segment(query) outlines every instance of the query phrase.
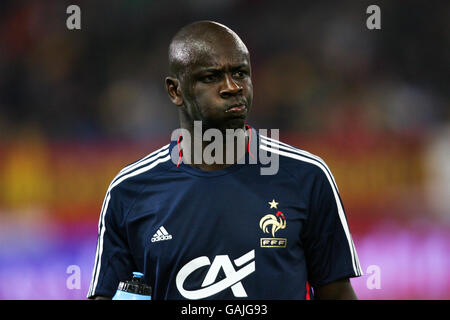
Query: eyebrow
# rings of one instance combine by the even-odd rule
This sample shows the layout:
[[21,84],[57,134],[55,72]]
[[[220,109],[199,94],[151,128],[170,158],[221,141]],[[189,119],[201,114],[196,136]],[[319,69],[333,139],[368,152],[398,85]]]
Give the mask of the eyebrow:
[[[216,68],[214,67],[206,67],[204,68],[199,68],[199,69],[195,71],[195,74],[205,73],[209,72],[213,73],[222,72],[227,68],[225,67]],[[247,64],[239,64],[241,65],[233,66],[229,69],[232,71],[233,71],[241,69],[249,69],[249,65]]]

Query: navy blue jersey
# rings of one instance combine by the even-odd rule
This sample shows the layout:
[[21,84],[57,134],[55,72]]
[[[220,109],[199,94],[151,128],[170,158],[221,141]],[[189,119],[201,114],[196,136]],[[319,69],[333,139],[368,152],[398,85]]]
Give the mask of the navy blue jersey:
[[261,162],[250,164],[251,151],[246,153],[246,163],[232,165],[219,171],[203,171],[173,159],[178,141],[174,141],[142,159],[124,168],[112,181],[107,191],[100,215],[96,258],[88,297],[113,296],[120,281],[130,279],[133,271],[144,272],[145,282],[153,287],[153,299],[306,299],[308,286],[320,286],[339,279],[363,275],[348,227],[345,214],[334,179],[325,163],[317,156],[262,135],[251,129],[251,150],[263,150],[276,153],[279,157],[279,169],[275,175],[261,175]]

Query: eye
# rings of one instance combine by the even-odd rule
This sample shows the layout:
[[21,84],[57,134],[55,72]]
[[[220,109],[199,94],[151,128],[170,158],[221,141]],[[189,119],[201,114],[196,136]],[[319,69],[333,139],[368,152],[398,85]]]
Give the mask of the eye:
[[237,71],[232,75],[236,78],[240,79],[245,77],[246,76],[246,72],[242,71]]
[[209,74],[211,75],[207,75],[203,77],[202,76],[202,81],[206,83],[208,83],[213,82],[217,80],[217,76],[213,74]]

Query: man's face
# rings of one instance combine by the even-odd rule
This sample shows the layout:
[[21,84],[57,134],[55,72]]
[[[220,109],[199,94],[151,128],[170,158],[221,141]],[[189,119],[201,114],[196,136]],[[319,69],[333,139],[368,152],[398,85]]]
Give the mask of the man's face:
[[190,121],[202,121],[202,129],[215,128],[222,130],[243,128],[252,104],[253,90],[251,79],[251,70],[249,56],[246,48],[230,41],[219,43],[204,50],[198,50],[197,55],[187,67],[181,82],[185,112]]

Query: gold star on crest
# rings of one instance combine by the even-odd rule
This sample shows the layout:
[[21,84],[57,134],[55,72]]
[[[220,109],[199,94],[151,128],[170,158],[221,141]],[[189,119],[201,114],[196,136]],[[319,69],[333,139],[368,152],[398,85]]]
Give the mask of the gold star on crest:
[[274,208],[277,209],[277,205],[280,204],[273,199],[271,202],[268,202],[270,206],[270,209]]

